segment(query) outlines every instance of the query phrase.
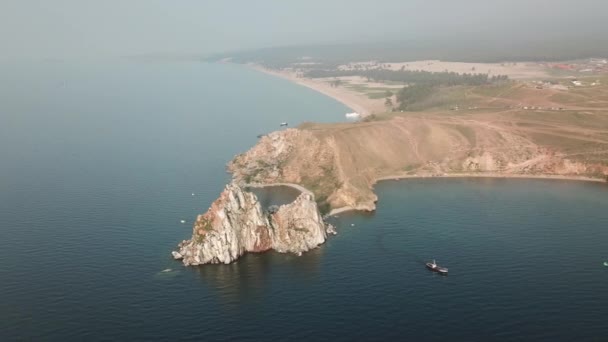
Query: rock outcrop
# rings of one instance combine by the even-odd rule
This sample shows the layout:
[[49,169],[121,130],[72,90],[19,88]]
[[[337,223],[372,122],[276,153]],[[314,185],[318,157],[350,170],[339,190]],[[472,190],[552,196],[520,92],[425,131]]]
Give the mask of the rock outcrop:
[[254,193],[245,191],[235,183],[230,183],[205,214],[198,216],[194,224],[192,238],[179,244],[179,250],[172,253],[174,258],[182,260],[185,265],[196,265],[212,263],[229,263],[237,259],[246,252],[262,252],[272,249],[282,253],[291,253],[300,254],[316,247],[325,242],[327,235],[326,226],[319,211],[313,195],[309,193],[302,193],[292,203],[280,206],[277,211],[265,212]]

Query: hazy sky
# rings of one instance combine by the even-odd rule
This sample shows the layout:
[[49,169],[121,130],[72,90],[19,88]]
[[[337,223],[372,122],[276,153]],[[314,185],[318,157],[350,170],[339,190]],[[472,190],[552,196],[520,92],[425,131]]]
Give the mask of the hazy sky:
[[337,0],[220,0],[216,1],[188,0],[0,0],[0,44],[3,57],[57,57],[112,56],[147,54],[177,54],[206,53],[237,49],[285,45],[407,39],[464,34],[473,35],[477,32],[492,33],[521,37],[568,34],[574,31],[592,35],[608,35],[608,0]]

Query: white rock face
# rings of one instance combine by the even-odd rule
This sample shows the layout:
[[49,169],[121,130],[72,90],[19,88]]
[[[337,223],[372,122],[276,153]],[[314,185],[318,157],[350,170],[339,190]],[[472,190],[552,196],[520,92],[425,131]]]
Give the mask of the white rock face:
[[175,260],[179,260],[183,258],[182,255],[178,252],[174,251],[173,250],[172,255]]
[[194,224],[192,239],[184,241],[178,245],[178,251],[173,252],[173,256],[181,256],[184,265],[197,265],[211,263],[229,263],[235,260],[246,252],[262,252],[272,249],[284,253],[288,252],[300,254],[316,247],[324,242],[327,236],[326,228],[313,196],[307,192],[299,195],[294,202],[279,207],[278,211],[272,214],[264,213],[255,195],[242,189],[234,183],[228,184],[220,196],[212,205],[206,214],[198,216]]

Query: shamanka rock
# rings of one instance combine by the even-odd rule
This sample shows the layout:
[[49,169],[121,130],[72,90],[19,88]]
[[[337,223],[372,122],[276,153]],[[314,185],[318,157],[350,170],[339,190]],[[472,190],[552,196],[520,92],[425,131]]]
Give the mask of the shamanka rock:
[[245,191],[235,183],[227,184],[224,191],[204,215],[199,215],[194,223],[192,239],[184,241],[178,245],[179,249],[172,254],[176,259],[180,257],[185,265],[197,265],[211,263],[229,263],[235,260],[246,252],[261,252],[273,249],[282,253],[290,252],[298,255],[316,247],[324,242],[327,236],[326,227],[312,194],[308,193],[301,193],[292,203],[280,206],[276,211],[264,212],[255,194]]

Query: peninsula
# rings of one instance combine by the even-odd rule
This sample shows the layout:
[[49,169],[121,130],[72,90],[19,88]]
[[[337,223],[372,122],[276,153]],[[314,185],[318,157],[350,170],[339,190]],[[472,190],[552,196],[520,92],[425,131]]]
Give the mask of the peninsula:
[[[296,62],[286,67],[276,68],[255,64],[256,69],[307,86],[344,103],[364,116],[361,121],[329,124],[305,123],[296,128],[280,130],[261,137],[258,143],[249,150],[236,156],[227,166],[234,179],[205,215],[200,215],[194,225],[192,238],[181,243],[174,256],[188,265],[231,262],[247,251],[259,252],[271,249],[300,254],[323,243],[330,230],[320,216],[347,210],[375,211],[378,199],[373,190],[374,184],[380,180],[422,177],[520,177],[566,179],[606,182],[608,173],[608,61],[591,59],[557,64],[545,63],[497,63],[493,64],[429,61],[383,63],[375,61],[328,65]],[[245,184],[270,185],[280,183],[297,185],[307,190],[296,201],[273,212],[264,212],[253,194],[242,189]]]
[[322,62],[294,63],[277,69],[259,64],[253,66],[258,70],[288,79],[332,97],[354,109],[362,108],[363,120],[353,123],[320,124],[306,123],[295,129],[279,131],[262,138],[251,150],[236,157],[228,167],[238,181],[262,183],[298,183],[314,192],[322,211],[334,213],[345,210],[374,210],[377,199],[372,187],[379,180],[424,177],[518,177],[583,180],[605,182],[608,174],[608,61],[599,58],[562,62],[472,63],[429,60],[408,62],[351,62],[329,67]]

